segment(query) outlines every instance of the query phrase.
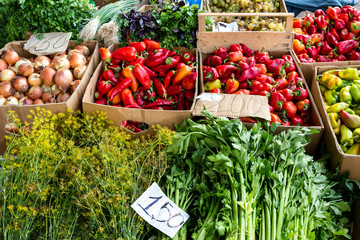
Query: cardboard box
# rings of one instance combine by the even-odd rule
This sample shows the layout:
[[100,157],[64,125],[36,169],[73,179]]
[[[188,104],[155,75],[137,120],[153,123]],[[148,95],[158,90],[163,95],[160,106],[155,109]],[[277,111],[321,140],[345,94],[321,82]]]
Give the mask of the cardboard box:
[[[311,90],[313,96],[316,104],[318,108],[325,127],[323,139],[327,147],[327,150],[332,153],[332,156],[329,163],[331,168],[335,170],[338,165],[340,165],[340,173],[343,173],[350,170],[350,179],[354,179],[360,181],[360,155],[353,155],[345,154],[342,150],[335,134],[332,127],[328,116],[325,107],[322,97],[318,82],[316,80],[316,76],[328,70],[335,69],[342,69],[345,67],[335,66],[325,66],[323,67],[316,67],[315,70],[312,83]],[[356,66],[351,66],[360,69],[360,65]]]
[[[66,112],[67,109],[70,108],[74,110],[81,109],[81,101],[87,85],[93,72],[95,68],[99,62],[98,45],[98,41],[88,41],[81,44],[88,46],[92,54],[92,56],[85,73],[79,85],[76,90],[67,101],[63,103],[59,103],[40,105],[14,106],[0,106],[0,154],[4,152],[6,149],[5,135],[7,134],[5,130],[5,126],[7,123],[6,114],[11,110],[16,112],[22,122],[26,121],[29,114],[31,110],[36,111],[36,108],[39,107],[52,111],[53,113]],[[27,41],[15,41],[7,44],[2,50],[7,49],[12,49],[16,51],[20,55],[18,56],[29,58],[34,56],[22,48]],[[75,47],[77,45],[75,41],[69,41],[69,48]]]
[[[138,136],[152,134],[154,133],[152,126],[159,124],[159,125],[168,127],[168,128],[173,130],[175,129],[174,124],[180,125],[187,117],[191,117],[191,114],[194,108],[195,100],[190,110],[162,110],[144,109],[140,109],[128,108],[104,105],[96,104],[94,102],[94,94],[96,90],[96,84],[99,78],[103,66],[101,62],[97,67],[93,75],[87,88],[82,101],[83,107],[83,111],[86,112],[93,113],[98,111],[102,111],[106,113],[109,120],[113,122],[115,126],[122,127],[122,122],[128,120],[147,123],[150,127],[148,129],[139,133],[134,133],[126,129],[124,130],[131,134]],[[112,52],[119,47],[115,44],[108,49]],[[189,49],[184,48],[180,48],[180,51],[184,52]],[[196,49],[192,49],[192,53],[197,55]],[[195,92],[195,98],[197,95],[197,86]],[[195,87],[198,85],[198,79],[197,79]],[[198,62],[197,58],[195,62]]]

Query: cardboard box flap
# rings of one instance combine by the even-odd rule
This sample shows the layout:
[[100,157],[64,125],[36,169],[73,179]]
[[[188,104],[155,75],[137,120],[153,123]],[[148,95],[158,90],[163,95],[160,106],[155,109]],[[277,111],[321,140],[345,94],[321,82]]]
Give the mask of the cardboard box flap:
[[195,116],[203,116],[201,112],[205,106],[212,115],[216,117],[220,116],[233,117],[256,117],[265,119],[270,121],[270,113],[268,104],[268,100],[266,96],[253,95],[233,94],[202,93],[198,96],[196,101],[194,110],[192,114]]

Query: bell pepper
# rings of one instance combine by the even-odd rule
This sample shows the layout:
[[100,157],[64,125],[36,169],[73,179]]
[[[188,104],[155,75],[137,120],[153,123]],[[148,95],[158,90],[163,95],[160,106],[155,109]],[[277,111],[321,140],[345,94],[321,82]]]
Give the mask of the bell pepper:
[[285,64],[286,60],[285,60],[281,58],[276,58],[278,59],[270,60],[266,65],[268,73],[269,72],[274,72],[275,68],[278,68],[276,67],[281,66]]
[[293,49],[297,55],[299,55],[306,52],[305,45],[298,40],[296,39],[294,39],[293,44]]
[[317,9],[314,13],[315,17],[324,16],[325,16],[325,14],[323,10],[321,9]]
[[115,96],[121,93],[124,89],[129,87],[131,85],[132,81],[130,78],[124,78],[122,81],[115,86],[113,91],[109,98],[110,101],[112,101]]
[[287,101],[291,101],[293,98],[293,91],[289,89],[284,89],[277,91],[282,94],[286,99]]
[[112,53],[112,58],[117,60],[124,61],[129,61],[127,62],[133,61],[136,59],[136,55],[137,51],[134,47],[128,46],[126,47],[120,48],[116,50]]
[[249,89],[250,87],[249,81],[244,81],[239,83],[239,88],[242,89]]
[[102,94],[98,91],[97,90],[94,94],[94,96],[95,100],[99,100],[99,99],[103,98],[103,94]]
[[299,101],[306,99],[308,97],[308,93],[306,89],[304,88],[298,87],[293,91],[294,95],[293,94],[294,99],[295,99]]
[[350,53],[352,49],[354,49],[355,46],[356,48],[356,41],[354,40],[346,40],[344,41],[338,42],[336,46],[336,51],[340,54],[345,54]]
[[306,14],[305,19],[304,17],[303,25],[307,27],[312,26],[314,23],[315,22],[314,17],[310,14]]
[[216,67],[222,64],[223,61],[221,57],[219,56],[213,55],[211,55],[205,60],[204,65],[207,65],[212,67]]
[[355,110],[354,112],[351,108],[348,108],[344,109],[345,112],[350,114],[355,115]]
[[[345,23],[345,24],[349,22],[349,15],[345,13],[340,13],[342,14],[338,15],[338,19],[340,19],[344,21]],[[346,25],[345,26],[346,28]]]
[[111,85],[110,81],[102,80],[101,81],[97,83],[97,90],[101,93],[99,94],[104,95],[108,93],[112,87],[112,83]]
[[335,89],[342,84],[342,79],[328,72],[324,72],[319,80],[318,80],[321,85],[323,85],[329,89]]
[[285,88],[288,84],[288,81],[284,78],[279,78],[275,80],[276,82],[275,89],[277,90],[281,90]]
[[315,62],[315,60],[311,58],[309,58],[309,56],[305,53],[303,53],[298,56],[298,57],[301,62],[306,63],[310,63]]
[[252,89],[250,92],[251,95],[260,95],[261,92],[265,92],[267,93],[271,91],[272,87],[273,86],[267,83],[262,83],[257,85],[253,88]]
[[307,33],[310,35],[317,33],[317,29],[318,30],[316,26],[314,25],[307,27]]
[[133,73],[136,78],[146,89],[150,89],[151,85],[151,82],[150,77],[148,73],[142,65],[138,64],[136,64],[133,70]]
[[146,50],[146,44],[143,42],[130,42],[128,46],[134,47],[137,51],[137,53],[140,53]]
[[317,62],[331,62],[332,60],[332,59],[328,57],[330,55],[327,56],[319,55],[318,56],[316,59]]
[[252,67],[252,68],[245,70],[238,79],[239,82],[241,82],[246,80],[250,80],[256,78],[260,73],[259,69],[255,67]]
[[337,19],[339,14],[341,14],[341,9],[338,7],[330,7],[326,10],[326,14],[333,20],[336,20]]
[[327,113],[331,113],[331,112],[335,113],[339,113],[342,110],[347,108],[348,106],[349,108],[349,104],[342,102],[340,102],[332,105],[328,108],[327,109]]
[[[222,92],[221,88],[215,88],[210,91],[212,93],[222,93]],[[234,94],[235,94],[235,93],[234,92]]]
[[355,80],[359,79],[359,73],[357,69],[355,68],[353,68],[349,67],[345,69],[338,72],[338,76],[344,80]]
[[348,28],[352,33],[356,34],[360,33],[360,22],[358,21],[353,20],[349,22],[348,23]]
[[188,65],[194,62],[195,58],[196,57],[192,54],[188,52],[184,52],[181,56],[179,60],[181,61],[179,62],[182,62]]
[[349,60],[360,60],[360,52],[356,52],[355,50],[352,50],[352,52],[349,58]]
[[220,65],[216,67],[216,69],[218,73],[220,78],[225,78],[230,76],[231,74],[236,72],[236,68],[234,66],[230,65]]
[[155,49],[154,54],[148,56],[145,60],[144,65],[146,65],[148,67],[153,67],[157,66],[161,64],[166,60],[170,53],[170,51],[166,49],[162,48],[160,48],[156,50]]
[[293,28],[302,28],[303,24],[303,19],[301,18],[297,18],[299,19],[294,19],[293,24]]
[[346,22],[343,20],[339,18],[336,20],[335,21],[334,28],[338,30],[346,28]]
[[161,44],[160,43],[150,39],[147,39],[147,38],[142,41],[145,43],[146,47],[147,50],[152,51],[156,50],[156,49],[160,48]]
[[325,92],[327,89],[328,91],[327,87],[323,86],[324,85],[319,85],[320,91],[323,96]]
[[277,92],[272,92],[271,94],[270,101],[269,101],[271,105],[272,106],[273,106],[275,110],[281,110],[283,106],[283,104],[287,101],[286,99],[281,93]]
[[241,43],[240,44],[240,45],[243,51],[243,55],[247,57],[249,57],[253,55],[254,55],[255,52],[251,49],[246,46],[245,44]]
[[207,66],[203,66],[203,74],[204,82],[211,81],[213,81],[219,78],[219,75],[216,69],[217,68]]
[[303,122],[304,123],[305,123],[309,122],[310,118],[310,112],[308,111],[304,111],[302,112],[298,112],[298,115],[302,118]]
[[256,80],[249,81],[248,79],[249,84],[250,88],[250,89],[254,89],[257,85],[261,85],[262,83]]
[[107,48],[99,48],[99,51],[101,59],[104,62],[110,62],[112,54],[111,53]]
[[338,128],[339,126],[338,121],[337,123],[338,118],[338,114],[336,113],[328,113],[328,115],[332,128]]
[[296,67],[294,62],[287,62],[284,68],[286,73],[286,74],[290,72],[296,71]]
[[115,84],[119,83],[119,79],[115,77],[115,75],[113,71],[109,69],[108,70],[106,66],[105,65],[104,73],[103,71],[102,77],[104,80],[111,81],[109,82],[113,85],[117,85]]
[[267,51],[265,51],[264,46],[263,48],[255,53],[255,59],[257,63],[262,63],[266,64],[269,60],[270,62],[270,57]]
[[351,87],[349,86],[347,86],[343,88],[340,91],[340,101],[343,102],[344,102],[350,105],[352,101],[352,98],[350,93],[350,89]]
[[[276,77],[285,78],[286,76],[286,72],[285,68],[287,68],[291,67],[291,63],[289,62],[287,62],[281,66],[276,67],[273,72],[273,76]],[[295,66],[295,64],[291,70],[294,71]],[[294,64],[293,62],[292,64]]]
[[339,92],[337,92],[333,89],[334,90],[326,90],[324,94],[324,97],[326,101],[329,105],[332,105],[336,103],[339,99]]
[[328,41],[330,45],[334,47],[337,45],[338,41],[336,38],[332,33],[328,32],[325,34],[325,37],[327,41],[327,43]]
[[351,85],[353,86],[349,86],[350,88],[350,93],[353,100],[358,103],[360,102],[360,86],[356,84]]
[[219,48],[215,48],[217,49],[213,51],[213,54],[221,57],[222,60],[225,60],[228,56],[227,49],[225,47],[221,47]]
[[285,59],[285,62],[294,62],[294,61],[291,55],[284,55],[281,57],[284,61]]
[[328,24],[326,21],[325,16],[323,15],[319,15],[321,16],[316,17],[315,21],[316,21],[317,28],[320,30],[321,29],[325,30],[327,28]]
[[267,72],[267,68],[265,64],[259,63],[261,64],[256,64],[255,67],[257,67],[259,69],[259,73],[262,74],[266,74]]
[[315,44],[324,40],[324,35],[320,33],[313,33],[315,34],[311,34],[309,40],[308,38],[307,44],[311,45],[315,45]]
[[293,32],[299,34],[307,34],[300,28],[293,28]]
[[348,58],[344,55],[342,54],[337,56],[336,55],[335,60],[342,61],[346,61],[347,59]]
[[237,51],[235,52],[231,52],[227,55],[229,56],[229,61],[232,62],[236,63],[237,62],[241,61],[243,59],[243,55],[241,51]]
[[310,100],[306,99],[300,101],[299,100],[296,104],[298,111],[302,112],[307,111],[309,110],[311,105]]
[[229,94],[233,93],[237,91],[239,87],[239,82],[233,77],[231,78],[230,78],[226,81],[225,88],[224,92],[228,94]]
[[218,79],[214,81],[206,82],[204,86],[204,90],[208,92],[212,90],[212,89],[219,88],[221,89],[221,83],[219,79]]
[[303,123],[303,119],[297,114],[295,114],[294,117],[290,118],[290,121],[291,125],[296,126],[300,125],[300,127]]
[[343,145],[347,147],[351,147],[354,143],[353,134],[351,130],[346,126],[343,124],[342,123],[340,130],[340,143]]
[[342,109],[340,112],[340,117],[343,123],[348,127],[352,129],[359,128],[360,126],[360,116],[354,114],[350,114],[345,111]]
[[293,72],[289,72],[286,76],[286,80],[287,79],[289,83],[294,79],[299,76],[297,72],[295,71],[291,71]]
[[243,50],[240,44],[232,44],[231,46],[230,44],[229,51],[230,52],[235,52],[239,51],[243,53]]
[[360,128],[356,128],[353,132],[353,139],[356,141],[354,142],[360,143]]
[[309,47],[305,50],[307,50],[307,54],[310,55],[308,56],[314,59],[316,59],[318,55],[318,50],[316,46],[313,46]]
[[198,74],[197,72],[192,72],[192,73],[186,76],[182,79],[182,87],[186,90],[193,90],[195,87],[195,85]]
[[341,39],[336,29],[334,28],[332,28],[328,31],[337,39],[335,40],[340,41]]
[[278,114],[274,113],[270,113],[271,117],[270,123],[274,123],[273,122],[277,123],[281,123],[281,120]]
[[282,111],[287,118],[290,118],[294,117],[297,111],[297,108],[295,104],[291,101],[288,101],[283,104],[283,109]]
[[355,33],[354,35],[351,31],[350,33],[349,31],[346,27],[344,30],[343,28],[340,32],[340,34],[339,34],[341,39],[344,40],[353,40],[355,37]]
[[323,55],[327,55],[333,50],[330,45],[327,41],[324,41],[322,46],[321,49],[320,53]]

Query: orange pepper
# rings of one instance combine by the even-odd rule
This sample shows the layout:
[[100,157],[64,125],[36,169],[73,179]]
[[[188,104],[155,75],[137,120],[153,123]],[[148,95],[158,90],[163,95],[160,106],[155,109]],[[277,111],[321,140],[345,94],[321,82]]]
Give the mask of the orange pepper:
[[301,18],[297,18],[299,19],[294,19],[293,22],[293,28],[302,28],[303,24],[303,19]]
[[305,46],[305,45],[298,40],[296,39],[294,39],[293,45],[293,49],[297,55],[298,55],[302,53],[306,53]]
[[[120,93],[116,95],[115,96],[111,102],[110,100],[110,103],[115,105],[120,103],[121,101],[121,97]],[[106,96],[109,100],[110,98],[110,97],[115,88],[112,88],[107,94]]]
[[306,34],[305,33],[301,28],[293,28],[294,33],[302,34]]
[[132,83],[131,83],[130,87],[133,93],[135,93],[137,91],[139,84],[139,83],[136,78],[132,72],[132,68],[128,66],[120,73],[124,76],[123,77],[131,79]]
[[191,74],[192,72],[193,67],[192,67],[188,65],[185,65],[183,66],[178,70],[174,76],[174,78],[172,80],[173,85],[175,85],[180,84],[180,83],[185,76],[186,78],[186,76]]
[[324,39],[322,34],[320,33],[315,33],[317,34],[312,34],[310,39],[308,40],[308,44],[312,45],[311,46],[316,44],[318,42],[322,41]]

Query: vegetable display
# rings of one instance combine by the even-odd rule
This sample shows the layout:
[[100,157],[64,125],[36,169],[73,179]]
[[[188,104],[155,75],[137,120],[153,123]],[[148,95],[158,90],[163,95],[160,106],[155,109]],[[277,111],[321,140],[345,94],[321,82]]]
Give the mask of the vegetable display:
[[100,54],[104,64],[104,68],[100,76],[96,85],[97,89],[95,93],[95,103],[130,108],[166,110],[188,110],[191,108],[194,98],[197,76],[198,75],[195,68],[195,56],[188,52],[178,53],[174,50],[171,50],[161,47],[159,42],[145,38],[143,42],[131,42],[128,46],[117,49],[111,54],[107,48],[100,48]]
[[360,46],[358,41],[360,30],[360,10],[348,5],[341,8],[337,7],[329,7],[325,12],[320,9],[315,12],[315,17],[309,14],[304,18],[295,19],[293,23],[294,38],[293,49],[302,63],[323,62],[333,62],[351,60],[360,60]]
[[358,155],[360,150],[360,92],[360,83],[359,70],[355,68],[349,67],[345,69],[336,69],[327,71],[317,76],[317,80],[319,84],[328,117],[334,132],[338,139],[340,146],[344,153],[349,154]]
[[[255,52],[244,44],[233,44],[228,49],[221,47],[217,49],[210,55],[205,58],[202,68],[203,74],[204,90],[207,92],[233,94],[246,94],[267,96],[269,100],[269,107],[271,114],[271,122],[277,122],[283,125],[308,125],[310,117],[309,111],[311,104],[309,98],[309,94],[306,88],[304,79],[300,77],[296,69],[293,59],[290,55],[284,55],[280,58],[271,58],[265,48]],[[247,118],[242,121],[257,122],[250,118]]]
[[90,49],[84,45],[76,45],[73,49],[69,49],[68,53],[62,52],[57,53],[50,56],[38,56],[30,60],[19,56],[16,51],[9,49],[5,50],[1,53],[0,66],[0,105],[33,105],[55,103],[66,102],[79,84],[86,70],[91,57]]

